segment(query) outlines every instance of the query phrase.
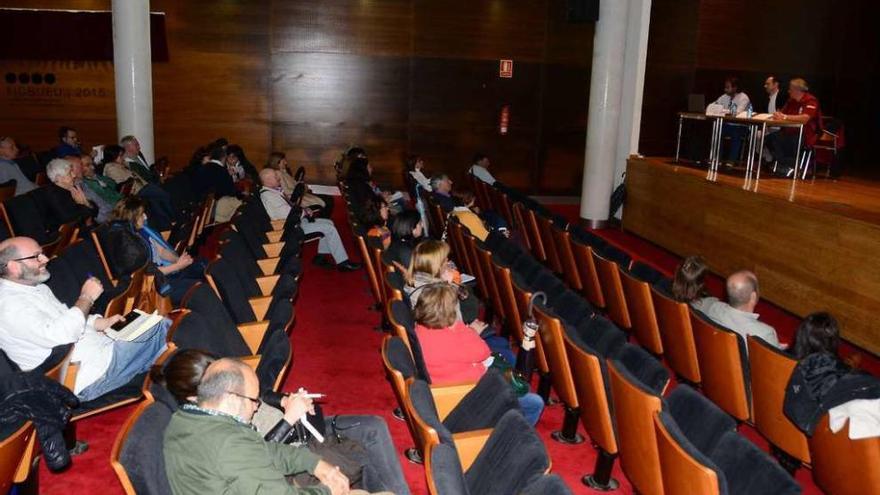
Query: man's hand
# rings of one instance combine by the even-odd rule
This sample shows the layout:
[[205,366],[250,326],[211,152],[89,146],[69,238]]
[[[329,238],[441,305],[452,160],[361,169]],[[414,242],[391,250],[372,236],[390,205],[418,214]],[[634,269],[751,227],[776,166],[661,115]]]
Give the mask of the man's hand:
[[313,475],[318,478],[321,482],[331,490],[332,495],[344,495],[349,493],[350,489],[350,481],[338,468],[322,460],[317,465]]
[[785,120],[785,114],[784,114],[781,112],[778,111],[773,113],[773,120]]
[[291,394],[284,397],[281,401],[281,405],[284,412],[283,419],[289,424],[294,424],[307,414],[306,413],[314,414],[314,408],[312,399],[296,394]]
[[480,320],[475,320],[469,325],[471,329],[472,329],[478,334],[482,334],[482,333],[488,326],[488,324]]
[[193,263],[193,258],[187,253],[183,253],[185,254],[180,255],[175,264],[179,269],[183,269],[189,266]]
[[116,323],[124,319],[124,316],[120,315],[115,315],[110,317],[104,318],[99,318],[95,320],[93,326],[97,331],[102,332]]
[[85,281],[82,287],[80,296],[93,302],[98,299],[104,290],[103,286],[99,279],[91,277]]

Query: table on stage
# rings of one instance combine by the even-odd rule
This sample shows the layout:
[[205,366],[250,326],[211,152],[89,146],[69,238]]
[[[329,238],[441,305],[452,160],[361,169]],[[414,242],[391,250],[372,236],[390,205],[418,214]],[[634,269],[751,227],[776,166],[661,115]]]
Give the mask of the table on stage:
[[[752,174],[756,172],[756,178],[760,179],[760,164],[763,157],[764,140],[766,136],[768,127],[794,127],[798,129],[798,143],[796,148],[793,180],[797,180],[803,147],[803,130],[804,124],[787,120],[778,120],[770,118],[740,117],[728,115],[709,115],[697,112],[678,112],[679,117],[675,161],[679,162],[683,127],[684,120],[711,121],[712,127],[710,146],[708,178],[712,179],[719,171],[723,127],[724,123],[744,125],[748,127],[748,143],[746,163],[746,179],[750,179]],[[757,150],[757,168],[755,164]]]

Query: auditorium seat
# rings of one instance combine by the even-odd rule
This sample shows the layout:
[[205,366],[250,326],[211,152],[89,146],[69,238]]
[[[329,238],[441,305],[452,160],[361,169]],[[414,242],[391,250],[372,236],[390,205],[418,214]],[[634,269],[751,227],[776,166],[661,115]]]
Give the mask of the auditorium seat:
[[660,363],[644,350],[637,346],[625,344],[617,354],[608,360],[608,370],[612,399],[612,405],[618,436],[618,444],[621,467],[635,489],[642,495],[662,495],[662,476],[652,415],[662,409],[662,394],[669,382],[668,372]]
[[[546,404],[549,401],[550,383],[549,369],[543,348],[542,340],[538,338],[534,340],[536,345],[533,352],[534,360],[534,368],[539,372],[540,378],[537,392],[544,400]],[[532,290],[518,283],[514,279],[512,286],[514,296],[520,315],[524,322],[532,317],[529,310],[532,297],[534,293]]]
[[579,403],[585,405],[579,409],[581,421],[598,453],[593,472],[584,476],[581,481],[586,485],[597,490],[612,490],[619,486],[618,481],[612,478],[612,468],[618,453],[618,447],[614,425],[611,415],[610,398],[606,360],[620,349],[626,341],[626,335],[604,317],[598,316],[580,323],[573,335],[569,333],[564,334],[565,348],[570,363],[572,376]]
[[664,351],[664,357],[666,362],[679,379],[691,384],[699,384],[701,380],[700,371],[696,347],[687,303],[676,301],[655,286],[652,290],[652,300],[655,310],[660,336]]
[[586,232],[581,229],[573,229],[571,246],[579,277],[581,284],[581,291],[585,298],[596,308],[604,309],[606,305],[601,283],[598,274],[593,254],[595,248],[587,243],[583,242],[583,237],[577,234],[580,232],[586,236]]
[[431,237],[437,239],[441,239],[443,233],[446,229],[446,216],[441,207],[435,202],[430,194],[426,195],[425,196],[428,215],[430,225],[428,226]]
[[[136,490],[127,470],[120,460],[122,451],[125,447],[131,432],[146,410],[152,406],[155,402],[151,393],[145,391],[143,399],[134,409],[122,425],[111,448],[110,463],[126,495],[161,495],[152,493],[142,487],[140,491]],[[132,456],[139,464],[144,463],[149,464],[151,460],[156,461],[155,456],[144,455],[140,456]],[[139,474],[144,467],[140,466],[132,466],[133,470]],[[150,474],[157,476],[165,476],[155,468]],[[167,478],[163,484],[167,485]],[[159,483],[156,479],[152,483]]]
[[546,257],[546,264],[554,273],[561,274],[563,270],[555,240],[553,234],[553,224],[549,218],[541,214],[533,213],[538,226],[538,230],[545,253]]
[[366,272],[367,280],[374,302],[374,307],[381,310],[382,292],[382,287],[377,267],[374,266],[370,252],[366,242],[366,236],[362,229],[357,226],[353,226],[353,230],[354,240],[360,253],[364,266]]
[[729,494],[754,495],[797,495],[802,491],[791,477],[768,455],[735,431],[735,421],[700,394],[686,385],[680,385],[665,399],[663,410],[654,414],[654,423],[663,481],[663,491],[665,495],[688,495],[694,493],[713,495]]
[[22,483],[27,480],[31,472],[31,464],[35,450],[36,432],[32,422],[28,421],[0,442],[0,493],[8,493],[14,483]]
[[465,251],[472,264],[473,273],[471,273],[475,278],[476,290],[478,298],[485,303],[487,302],[491,304],[492,300],[489,285],[489,278],[482,273],[482,266],[478,258],[476,243],[479,241],[463,226],[460,230]]
[[520,233],[521,239],[527,249],[531,252],[533,248],[532,242],[531,235],[527,228],[525,219],[523,213],[524,208],[522,204],[511,198],[512,206],[511,204],[511,209],[513,220],[513,225],[516,231]]
[[628,332],[631,328],[631,322],[626,299],[623,290],[620,274],[620,264],[609,256],[613,251],[606,250],[601,253],[594,250],[592,254],[603,294],[605,309],[610,319],[622,329]]
[[492,260],[492,252],[481,242],[473,237],[474,252],[479,266],[479,272],[484,281],[484,285],[490,297],[488,301],[491,304],[494,314],[501,318],[505,317],[504,310],[504,306],[501,300],[500,292],[493,275]]
[[635,263],[631,270],[619,266],[619,274],[632,328],[632,332],[639,344],[656,356],[661,356],[664,351],[651,294],[651,273],[643,263]]
[[554,223],[551,227],[554,241],[559,259],[562,274],[570,288],[577,291],[582,291],[583,287],[581,279],[572,249],[572,243],[569,232],[561,225]]
[[797,363],[792,357],[759,337],[749,335],[747,339],[752,399],[752,419],[756,428],[770,443],[772,447],[785,454],[778,456],[781,464],[788,469],[793,471],[802,463],[811,464],[807,437],[783,414],[783,405],[787,383]]
[[[470,458],[473,447],[469,451],[446,444],[432,446],[426,456],[425,469],[429,493],[433,495],[501,495],[531,493],[540,493],[544,495],[564,494],[569,492],[560,488],[561,481],[557,478],[538,484],[538,480],[549,470],[550,460],[541,440],[520,414],[510,410],[499,421],[477,452],[474,458]],[[536,483],[534,487],[528,488],[529,483]]]
[[716,324],[697,311],[691,310],[691,321],[699,363],[702,389],[705,394],[722,409],[739,421],[748,421],[751,416],[751,405],[749,371],[744,339],[736,333]]
[[508,334],[518,347],[524,335],[522,327],[523,321],[514,294],[512,285],[511,270],[508,266],[504,266],[497,258],[493,256],[492,265],[492,271],[498,291],[504,317],[504,326],[507,336]]
[[575,444],[583,441],[583,437],[577,432],[580,405],[572,376],[563,336],[566,332],[561,321],[547,307],[537,302],[532,308],[539,326],[538,336],[541,342],[549,370],[552,386],[565,409],[563,424],[561,430],[552,432],[551,437],[558,442]]
[[828,495],[880,495],[880,438],[876,437],[856,440],[849,439],[850,427],[849,421],[838,433],[832,433],[829,427],[829,418],[827,413],[820,421],[809,441],[809,446],[812,462],[813,477],[817,485]]
[[476,271],[473,266],[474,262],[470,259],[468,251],[464,245],[461,229],[463,228],[457,217],[452,215],[447,224],[447,240],[450,246],[452,254],[458,266],[464,273],[472,274]]
[[49,232],[44,219],[41,215],[36,202],[32,194],[29,193],[12,197],[0,203],[0,210],[12,236],[23,236],[32,238],[42,246],[49,246],[58,241],[57,232]]

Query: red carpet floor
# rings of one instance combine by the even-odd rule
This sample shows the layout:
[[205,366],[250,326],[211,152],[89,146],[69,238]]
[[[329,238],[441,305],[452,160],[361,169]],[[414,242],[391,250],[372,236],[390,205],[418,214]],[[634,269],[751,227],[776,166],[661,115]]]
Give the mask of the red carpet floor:
[[[373,330],[379,320],[378,313],[368,310],[371,300],[363,272],[345,273],[326,271],[306,263],[302,286],[296,307],[297,319],[292,336],[294,359],[292,370],[284,385],[286,391],[302,386],[313,392],[327,393],[324,411],[329,414],[375,414],[384,418],[388,424],[399,453],[413,444],[404,423],[393,418],[390,411],[397,405],[383,374],[378,348],[383,334]],[[83,421],[78,425],[80,438],[90,442],[89,451],[75,458],[73,467],[63,474],[51,474],[43,466],[40,473],[41,493],[50,494],[120,494],[122,490],[109,464],[109,453],[116,433],[132,408],[128,407]],[[537,428],[551,456],[554,472],[561,475],[576,494],[596,493],[580,484],[580,477],[593,468],[596,456],[588,441],[578,445],[562,445],[550,440],[550,433],[562,425],[562,410],[560,406],[550,406],[545,412]],[[669,273],[678,261],[667,252],[623,232],[607,230],[599,234]],[[779,328],[782,335],[790,335],[797,323],[794,318],[769,305],[761,310],[765,320]],[[400,460],[413,494],[426,494],[423,466],[411,464],[401,455]],[[809,471],[801,469],[797,476],[806,494],[821,493],[811,482]],[[343,217],[339,211],[336,220],[353,256],[357,258]],[[622,483],[618,493],[630,494],[633,490],[617,466],[613,475]],[[743,433],[766,449],[765,444],[753,430],[743,427]],[[577,207],[560,207],[560,213],[577,215]],[[315,248],[313,243],[304,253],[303,260],[310,260]],[[714,281],[714,290],[720,291],[720,282]]]

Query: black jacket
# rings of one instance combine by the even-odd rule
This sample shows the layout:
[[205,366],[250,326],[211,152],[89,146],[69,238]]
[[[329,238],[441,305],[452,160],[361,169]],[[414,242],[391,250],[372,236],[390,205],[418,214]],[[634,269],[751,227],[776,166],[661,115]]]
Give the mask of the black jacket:
[[236,189],[232,178],[225,167],[213,162],[209,162],[201,167],[196,175],[194,186],[198,195],[202,197],[207,194],[213,192],[216,199],[227,196],[238,196],[238,192]]
[[34,191],[36,200],[49,232],[54,232],[62,225],[74,221],[81,222],[96,216],[98,212],[98,208],[90,203],[90,207],[80,205],[74,201],[69,191],[53,183]]
[[65,468],[71,463],[70,455],[65,445],[63,432],[72,415],[72,409],[78,405],[79,401],[73,393],[57,382],[46,377],[38,370],[28,372],[17,372],[0,376],[0,431],[4,438],[19,428],[26,421],[33,421],[47,466],[50,470],[57,471]]
[[801,360],[790,377],[784,400],[784,413],[795,425],[809,436],[812,436],[816,426],[824,414],[830,409],[844,403],[858,399],[873,399],[880,398],[880,380],[873,376],[850,369],[835,356],[827,353],[815,353]]
[[[777,94],[776,99],[775,111],[781,112],[788,99],[788,94],[780,90]],[[770,99],[769,95],[766,95],[762,102],[761,111],[764,112],[769,113],[769,105]]]

